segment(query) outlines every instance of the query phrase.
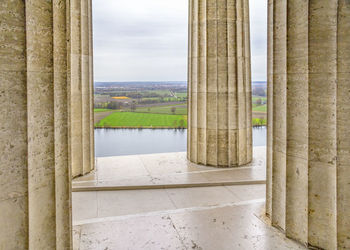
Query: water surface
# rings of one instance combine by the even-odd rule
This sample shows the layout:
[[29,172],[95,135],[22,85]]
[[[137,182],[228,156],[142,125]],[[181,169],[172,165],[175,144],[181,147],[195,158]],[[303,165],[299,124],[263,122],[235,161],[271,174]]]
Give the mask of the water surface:
[[[155,153],[178,152],[182,152],[187,150],[187,129],[95,129],[95,151],[96,157],[118,156],[123,155],[148,154]],[[266,127],[253,128],[253,146],[262,146],[266,145]]]

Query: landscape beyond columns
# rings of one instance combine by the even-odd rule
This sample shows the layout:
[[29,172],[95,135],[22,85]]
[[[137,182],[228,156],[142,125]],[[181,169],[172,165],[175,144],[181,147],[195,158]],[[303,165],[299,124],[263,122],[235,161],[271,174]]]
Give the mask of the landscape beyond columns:
[[[91,0],[51,0],[2,0],[0,4],[0,209],[0,249],[71,249],[71,177],[90,172],[94,168],[92,98],[92,81]],[[274,226],[285,232],[287,236],[310,246],[326,249],[350,249],[350,128],[348,123],[350,119],[350,0],[269,0],[268,101],[267,191],[266,212]],[[190,0],[189,93],[189,119],[188,158],[193,162],[221,167],[239,166],[250,162],[252,157],[249,25],[248,0]]]

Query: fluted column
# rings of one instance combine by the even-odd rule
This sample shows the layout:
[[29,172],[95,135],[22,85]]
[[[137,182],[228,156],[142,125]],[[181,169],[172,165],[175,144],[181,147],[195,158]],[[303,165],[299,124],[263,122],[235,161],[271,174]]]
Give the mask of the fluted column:
[[190,0],[189,13],[189,71],[188,75],[189,95],[188,113],[189,118],[188,139],[188,158],[191,162],[207,165],[225,167],[239,166],[248,163],[252,160],[252,136],[251,101],[250,52],[249,29],[249,8],[247,0]]
[[82,1],[81,10],[81,45],[82,43],[81,52],[81,59],[82,89],[82,132],[83,160],[83,174],[90,172],[92,170],[91,165],[91,139],[90,135],[91,129],[90,123],[91,121],[90,117],[91,113],[91,107],[90,102],[94,99],[91,99],[91,95],[90,80],[91,80],[90,73],[90,23],[89,17],[90,13],[90,1]]
[[0,94],[0,119],[1,123],[0,134],[0,212],[0,249],[69,249],[71,245],[70,190],[70,178],[68,145],[67,66],[67,38],[66,29],[67,21],[66,16],[67,6],[65,1],[57,1],[34,0],[20,1],[1,1],[0,6],[1,27],[0,32]]
[[94,118],[94,82],[93,61],[93,26],[92,5],[92,0],[88,0],[88,22],[89,28],[88,26],[89,38],[88,36],[89,42],[89,52],[88,56],[89,60],[89,83],[90,105],[90,161],[90,171],[94,169],[95,169],[95,149],[94,128],[94,123],[95,125]]
[[70,32],[71,40],[71,92],[70,96],[71,110],[70,118],[71,120],[71,151],[72,171],[73,177],[84,175],[94,169],[93,120],[93,85],[92,62],[92,35],[91,0],[71,0],[71,28]]
[[[93,167],[93,145],[92,102],[92,88],[91,1],[83,0],[79,6],[84,6],[82,12],[85,16],[76,16],[71,12],[77,8],[76,2],[57,0],[50,1],[42,0],[14,1],[0,1],[0,143],[0,249],[68,249],[72,248],[71,231],[71,191],[72,163],[77,163],[76,168],[85,169],[77,175],[90,171]],[[79,109],[75,109],[73,94],[84,86],[84,96],[80,90],[80,100],[84,100]],[[83,20],[84,36],[76,29],[77,19]],[[77,49],[74,38],[76,33],[84,43]],[[80,149],[84,158],[79,162],[75,158]],[[84,122],[80,122],[79,129],[73,126],[76,117]],[[84,79],[84,84],[79,85],[76,79]],[[83,70],[76,69],[77,65]]]
[[266,175],[266,213],[271,215],[272,205],[271,201],[272,197],[272,154],[273,138],[272,134],[273,128],[273,87],[272,89],[273,83],[273,0],[268,0],[268,23],[267,32],[268,30],[267,39],[267,45],[268,43],[267,52],[267,86],[267,136],[266,144],[267,148],[266,165],[267,170]]
[[346,249],[350,248],[350,143],[350,129],[347,123],[350,117],[350,2],[346,0],[329,1],[325,0],[294,0],[290,1],[270,0],[269,25],[269,37],[273,38],[270,42],[272,49],[269,58],[272,79],[269,84],[270,111],[274,117],[269,116],[269,135],[267,175],[267,202],[267,213],[270,217],[273,225],[285,231],[287,236],[312,246],[325,249]]
[[0,209],[0,249],[26,249],[28,245],[28,178],[27,155],[28,150],[27,127],[27,98],[26,75],[26,30],[25,7],[24,1],[18,0],[16,1],[0,1],[0,21],[1,25],[0,32],[0,119],[1,123],[0,128]]

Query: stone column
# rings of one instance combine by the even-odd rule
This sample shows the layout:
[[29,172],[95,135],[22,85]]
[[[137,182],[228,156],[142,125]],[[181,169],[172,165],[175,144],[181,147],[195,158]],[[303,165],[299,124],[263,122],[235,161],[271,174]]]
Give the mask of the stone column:
[[25,7],[24,1],[18,0],[16,1],[0,1],[0,22],[1,24],[0,33],[0,118],[1,123],[0,128],[0,208],[0,249],[28,249],[28,173],[27,154],[28,150],[27,117],[26,54],[26,30]]
[[89,35],[88,40],[89,38],[89,83],[90,105],[90,156],[90,171],[95,169],[95,150],[94,129],[94,123],[95,125],[94,118],[94,82],[93,61],[93,26],[92,5],[92,0],[88,0],[88,20],[89,30],[88,28]]
[[267,123],[268,130],[267,128],[267,151],[266,164],[267,168],[266,177],[267,180],[266,185],[266,213],[271,215],[272,206],[271,208],[272,202],[271,204],[272,194],[272,154],[273,138],[272,134],[273,128],[273,90],[272,86],[273,80],[273,24],[273,0],[268,0],[268,23],[267,32],[268,30],[267,39],[267,45],[268,43],[267,52],[268,56],[267,67]]
[[350,129],[347,123],[350,117],[350,2],[346,0],[329,1],[325,0],[282,0],[271,0],[269,17],[270,25],[269,36],[274,38],[270,42],[273,51],[269,55],[270,68],[272,73],[272,79],[269,83],[270,103],[269,112],[273,111],[273,119],[269,121],[269,137],[268,157],[267,174],[268,178],[267,213],[270,217],[273,225],[285,231],[287,236],[308,245],[324,249],[350,249],[350,187]]
[[249,8],[247,0],[209,0],[205,1],[199,0],[190,0],[189,31],[189,57],[188,90],[189,96],[188,113],[188,158],[191,162],[207,165],[225,167],[234,167],[249,163],[252,159],[252,131],[251,100],[250,53],[249,28]]
[[91,0],[72,0],[71,3],[71,75],[71,93],[70,97],[71,109],[71,135],[72,145],[71,150],[72,172],[73,177],[84,175],[94,169],[93,125],[93,86],[92,63],[92,44],[91,5]]
[[70,16],[71,24],[70,28],[71,28],[70,34],[71,38],[71,52],[70,56],[71,64],[71,90],[70,101],[71,111],[70,115],[71,125],[71,150],[72,172],[73,177],[79,176],[84,173],[83,160],[83,140],[82,111],[82,54],[81,48],[82,44],[81,39],[81,0],[71,0],[71,9]]
[[90,135],[91,131],[91,125],[90,127],[91,119],[90,117],[91,113],[91,107],[90,102],[94,100],[91,97],[91,90],[90,85],[91,81],[90,62],[90,22],[89,18],[90,10],[90,0],[88,1],[83,0],[81,3],[81,53],[82,92],[82,130],[83,162],[83,174],[89,173],[92,169],[91,164],[92,159],[91,158],[91,139]]
[[[81,52],[78,59],[71,54],[74,48],[71,44],[76,33],[76,21],[71,19],[71,11],[75,3],[59,0],[48,1],[44,0],[15,0],[11,1],[0,1],[0,149],[0,249],[70,249],[72,245],[71,236],[71,168],[76,147],[83,148],[82,142],[87,142],[88,167],[93,168],[91,137],[93,133],[91,122],[92,75],[88,75],[86,82],[88,99],[80,110],[72,112],[75,80],[80,78],[81,71],[75,70],[76,62],[82,60]],[[82,110],[86,110],[86,127],[88,132],[84,133],[89,139],[76,135],[72,125],[73,114],[83,118]],[[86,11],[87,18],[86,33],[91,31],[91,15]],[[89,60],[83,71],[91,72],[92,58],[88,53]],[[88,41],[84,53],[91,51],[91,35],[86,35]],[[82,5],[91,6],[91,1],[83,0]]]
[[0,34],[0,118],[1,122],[0,135],[0,225],[0,249],[67,249],[71,248],[70,187],[70,178],[68,144],[67,68],[66,1],[27,0],[29,1],[0,1],[0,12],[1,25]]

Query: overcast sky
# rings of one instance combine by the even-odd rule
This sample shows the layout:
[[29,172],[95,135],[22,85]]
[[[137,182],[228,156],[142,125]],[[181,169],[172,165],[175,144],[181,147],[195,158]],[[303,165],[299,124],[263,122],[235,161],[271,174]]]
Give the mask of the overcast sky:
[[[187,77],[187,48],[188,10],[188,0],[93,0],[94,50],[94,69],[95,81],[185,81]],[[253,80],[266,80],[266,0],[250,0],[252,53],[252,74]]]

